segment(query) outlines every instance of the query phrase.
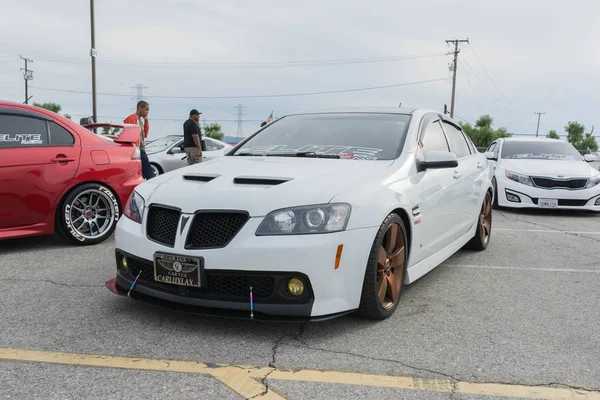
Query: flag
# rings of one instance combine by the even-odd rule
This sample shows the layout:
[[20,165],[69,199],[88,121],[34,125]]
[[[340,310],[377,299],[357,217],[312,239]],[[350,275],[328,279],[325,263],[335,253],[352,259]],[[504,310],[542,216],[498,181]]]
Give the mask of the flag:
[[268,123],[272,122],[273,118],[273,110],[270,115],[267,119],[266,122]]

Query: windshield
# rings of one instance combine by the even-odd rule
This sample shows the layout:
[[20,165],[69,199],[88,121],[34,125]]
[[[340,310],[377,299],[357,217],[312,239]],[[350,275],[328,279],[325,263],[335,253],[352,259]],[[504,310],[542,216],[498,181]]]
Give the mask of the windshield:
[[322,155],[340,158],[367,160],[390,160],[396,158],[399,147],[403,142],[410,119],[410,115],[392,114],[331,113],[327,114],[299,115],[285,117],[268,126],[238,149],[231,155],[299,155],[303,154]]
[[534,141],[508,141],[503,144],[501,158],[504,159],[541,159],[564,160],[582,160],[582,155],[570,145],[564,142],[557,140],[556,142]]
[[174,144],[182,139],[181,137],[177,136],[171,136],[167,137],[161,138],[155,140],[150,143],[145,145],[146,153],[148,154],[152,154],[164,151],[166,150]]

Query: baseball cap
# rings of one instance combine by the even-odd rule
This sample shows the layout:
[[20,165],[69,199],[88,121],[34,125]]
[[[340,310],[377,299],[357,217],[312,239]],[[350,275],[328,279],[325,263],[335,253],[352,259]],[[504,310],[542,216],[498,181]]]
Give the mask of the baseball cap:
[[191,110],[189,115],[191,116],[192,115],[198,115],[203,114],[197,110],[197,109],[193,109]]

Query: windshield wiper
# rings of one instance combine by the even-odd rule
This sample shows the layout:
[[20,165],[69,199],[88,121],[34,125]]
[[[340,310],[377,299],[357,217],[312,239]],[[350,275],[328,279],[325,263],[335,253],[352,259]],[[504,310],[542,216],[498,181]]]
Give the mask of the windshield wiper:
[[270,156],[293,157],[300,157],[321,158],[330,158],[339,159],[340,157],[339,155],[335,154],[320,154],[313,151],[304,151],[306,152],[286,153],[276,153],[266,154],[266,156]]
[[265,154],[249,152],[242,152],[234,154],[236,156],[264,156]]

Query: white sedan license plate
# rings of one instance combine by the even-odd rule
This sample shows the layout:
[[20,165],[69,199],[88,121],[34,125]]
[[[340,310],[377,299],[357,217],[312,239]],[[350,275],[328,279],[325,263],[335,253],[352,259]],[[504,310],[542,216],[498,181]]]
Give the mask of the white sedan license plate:
[[154,278],[156,282],[175,285],[191,287],[200,287],[201,283],[201,259],[196,257],[191,257],[162,253],[154,253]]
[[542,208],[556,208],[558,205],[558,200],[556,199],[539,199],[538,201],[538,205]]

